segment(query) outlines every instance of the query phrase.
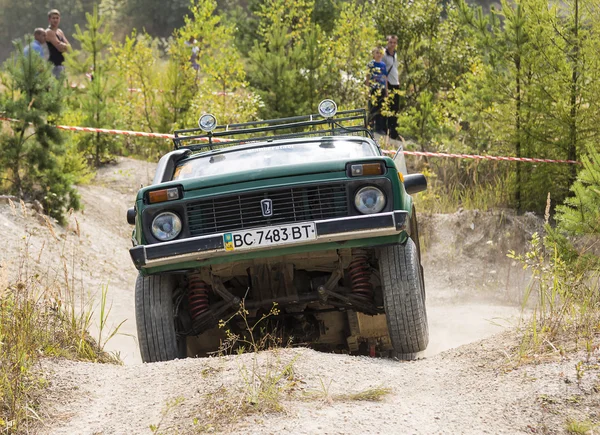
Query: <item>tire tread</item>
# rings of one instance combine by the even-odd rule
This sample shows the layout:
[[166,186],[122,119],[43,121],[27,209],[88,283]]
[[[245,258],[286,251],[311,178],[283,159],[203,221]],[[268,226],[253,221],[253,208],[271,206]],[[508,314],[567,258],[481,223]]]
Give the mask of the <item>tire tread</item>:
[[417,248],[413,240],[409,238],[406,244],[389,246],[382,249],[380,255],[380,271],[382,279],[384,303],[390,336],[396,357],[400,359],[415,359],[415,354],[426,349],[429,340],[429,336],[421,269]]
[[168,361],[179,357],[175,327],[172,297],[175,286],[175,281],[171,275],[158,275],[144,276],[140,274],[137,279],[135,290],[135,303],[138,340],[142,361],[147,362]]

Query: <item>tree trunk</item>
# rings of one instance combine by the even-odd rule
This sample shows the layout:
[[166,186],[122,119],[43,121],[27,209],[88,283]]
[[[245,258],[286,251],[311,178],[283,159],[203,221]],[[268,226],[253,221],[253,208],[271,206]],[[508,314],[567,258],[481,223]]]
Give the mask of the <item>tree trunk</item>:
[[[515,151],[517,159],[521,157],[521,103],[521,60],[518,54],[515,59],[516,77],[516,93],[515,116],[515,126],[516,132]],[[517,213],[521,213],[521,162],[517,161],[516,164],[516,188],[515,197]]]
[[[575,10],[575,14],[573,28],[574,45],[572,50],[572,70],[570,96],[570,108],[569,131],[569,141],[567,149],[567,159],[572,160],[577,160],[577,142],[578,138],[577,123],[577,106],[579,71],[579,41],[578,37],[579,15],[579,1],[575,0],[574,4]],[[576,165],[571,165],[569,177],[569,185],[573,184],[577,177],[577,169]]]

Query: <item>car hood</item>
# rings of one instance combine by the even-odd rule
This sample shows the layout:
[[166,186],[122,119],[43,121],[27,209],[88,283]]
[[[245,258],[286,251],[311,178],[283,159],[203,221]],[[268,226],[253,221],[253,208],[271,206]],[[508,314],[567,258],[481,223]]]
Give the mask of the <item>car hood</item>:
[[[316,163],[300,163],[291,165],[271,167],[267,167],[256,170],[241,171],[222,175],[217,175],[166,182],[141,189],[138,193],[138,199],[141,199],[145,191],[160,188],[167,188],[170,186],[182,186],[184,191],[209,190],[216,192],[223,188],[219,186],[236,185],[240,183],[250,183],[265,180],[273,180],[276,185],[278,179],[285,183],[284,179],[296,178],[301,177],[305,180],[307,176],[319,174],[337,173],[333,178],[340,178],[346,176],[346,166],[350,161],[347,159],[338,160],[324,161]],[[377,156],[350,160],[359,162],[380,161],[385,161],[387,167],[393,167],[393,162],[387,157]]]

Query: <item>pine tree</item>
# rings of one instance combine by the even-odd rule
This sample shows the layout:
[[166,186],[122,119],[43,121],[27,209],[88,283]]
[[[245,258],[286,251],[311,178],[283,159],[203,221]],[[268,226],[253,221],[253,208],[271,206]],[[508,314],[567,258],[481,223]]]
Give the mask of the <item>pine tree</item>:
[[0,94],[0,106],[7,116],[19,120],[2,131],[0,138],[0,172],[2,179],[2,190],[27,201],[39,200],[49,215],[63,222],[65,209],[79,209],[79,197],[73,185],[76,177],[61,165],[61,156],[64,152],[61,134],[52,124],[60,115],[62,108],[62,82],[52,76],[50,64],[37,55],[34,50],[29,50],[28,55],[23,55],[21,45],[17,43],[15,55],[6,63],[6,73],[3,80],[6,90]]
[[559,223],[560,228],[572,234],[600,234],[600,153],[596,147],[591,145],[587,147],[588,155],[582,155],[583,170],[579,172],[576,182],[571,187],[572,196],[566,199],[564,205],[557,206],[557,211],[556,218]]
[[331,66],[328,73],[334,78],[335,90],[331,94],[340,107],[351,109],[367,106],[367,88],[363,85],[367,72],[367,64],[371,58],[371,52],[378,43],[378,36],[374,23],[370,5],[366,5],[356,1],[342,3],[340,13],[334,24],[330,43],[325,52],[331,56]]
[[307,113],[307,100],[305,92],[302,92],[303,86],[298,86],[303,80],[300,70],[303,66],[304,56],[300,42],[296,45],[292,41],[292,34],[288,28],[276,21],[269,29],[265,29],[264,39],[260,43],[256,42],[250,53],[249,77],[250,83],[257,91],[264,104],[259,113],[263,119],[286,117]]
[[[163,126],[170,125],[170,117],[163,118],[156,107],[161,107],[161,95],[160,90],[166,85],[161,80],[161,76],[158,66],[159,61],[158,42],[145,33],[141,34],[134,30],[130,35],[126,36],[124,42],[115,46],[111,51],[111,55],[119,81],[123,83],[115,97],[115,104],[119,109],[119,117],[115,120],[119,128],[135,131],[162,131]],[[155,153],[162,154],[166,149],[160,141],[151,138],[125,137],[126,149],[133,154],[147,158],[155,158]]]
[[[114,102],[120,83],[116,82],[113,73],[115,69],[114,59],[108,55],[108,50],[113,44],[113,36],[105,24],[105,18],[98,15],[98,8],[94,7],[93,13],[87,13],[85,31],[77,24],[74,38],[81,43],[81,50],[75,51],[67,58],[68,70],[88,75],[90,80],[84,87],[75,94],[75,100],[73,104],[80,105],[80,109],[85,115],[86,126],[97,128],[114,128],[116,113]],[[95,165],[100,166],[106,154],[116,152],[118,148],[118,143],[114,137],[97,133],[82,138],[80,145],[81,150],[87,150]]]
[[[514,155],[518,157],[527,157],[531,155],[534,139],[526,133],[531,130],[532,123],[531,104],[532,73],[537,67],[537,57],[532,47],[532,34],[535,30],[527,12],[529,5],[528,0],[520,0],[512,3],[502,0],[500,11],[493,9],[489,15],[484,15],[479,8],[475,13],[461,1],[459,8],[466,23],[475,31],[483,65],[472,70],[468,80],[478,99],[486,103],[479,113],[464,100],[462,106],[467,121],[485,122],[492,133],[491,141],[485,148],[495,148],[495,152]],[[523,193],[528,191],[525,185],[527,175],[522,162],[515,162],[515,172],[514,203],[518,210],[522,210],[524,202]]]
[[[195,125],[200,114],[209,112],[215,115],[220,124],[243,122],[255,117],[258,104],[254,94],[247,89],[246,74],[243,60],[238,50],[231,42],[234,38],[234,24],[216,14],[217,3],[213,0],[192,0],[190,7],[190,15],[185,17],[185,25],[174,33],[175,39],[170,48],[170,60],[166,75],[162,81],[170,84],[171,93],[164,97],[167,104],[160,109],[166,117],[178,117],[181,126]],[[192,68],[190,58],[194,45],[198,51],[197,55],[198,71]],[[182,97],[178,99],[171,98],[176,94]],[[177,104],[184,106],[177,110]]]

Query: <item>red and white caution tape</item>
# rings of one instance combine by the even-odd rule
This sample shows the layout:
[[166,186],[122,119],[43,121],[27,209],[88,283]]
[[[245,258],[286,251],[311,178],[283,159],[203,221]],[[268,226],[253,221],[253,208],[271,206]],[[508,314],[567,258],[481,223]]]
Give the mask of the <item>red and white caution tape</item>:
[[56,128],[64,130],[85,132],[98,133],[104,133],[108,134],[121,135],[143,137],[162,138],[167,139],[171,139],[175,136],[171,134],[155,133],[151,133],[131,131],[110,129],[97,128],[81,127],[67,126],[57,125]]
[[[55,127],[63,130],[84,132],[93,133],[103,133],[107,134],[131,136],[169,139],[173,139],[175,135],[162,133],[152,133],[132,131],[109,129],[85,127],[70,126],[56,125]],[[0,120],[12,122],[21,122],[18,120],[4,117],[0,117]],[[212,142],[218,143],[219,142],[225,142],[223,139],[213,138]],[[199,141],[207,141],[209,138],[198,138]]]
[[[572,160],[565,160],[543,159],[536,158],[496,156],[484,155],[457,154],[451,153],[427,152],[403,150],[403,154],[408,155],[453,158],[468,159],[485,160],[508,161],[519,161],[533,163],[556,163],[577,164],[581,164],[581,162]],[[386,154],[396,155],[396,151],[386,150],[381,150]]]
[[[405,155],[467,159],[506,161],[519,161],[533,163],[553,163],[576,164],[581,164],[581,162],[572,160],[565,160],[545,159],[521,157],[520,158],[514,157],[482,155],[459,154],[451,153],[429,152],[414,151],[402,150]],[[82,127],[66,126],[58,125],[57,128],[65,130],[98,133],[143,137],[173,139],[175,135],[160,133],[151,133],[132,131],[109,129]],[[4,117],[0,117],[0,120],[12,122],[19,122],[19,120]],[[395,155],[397,152],[390,150],[381,150],[385,154]],[[216,143],[221,142],[227,142],[227,140],[215,138],[211,140]],[[208,140],[208,138],[201,138],[197,140]]]

